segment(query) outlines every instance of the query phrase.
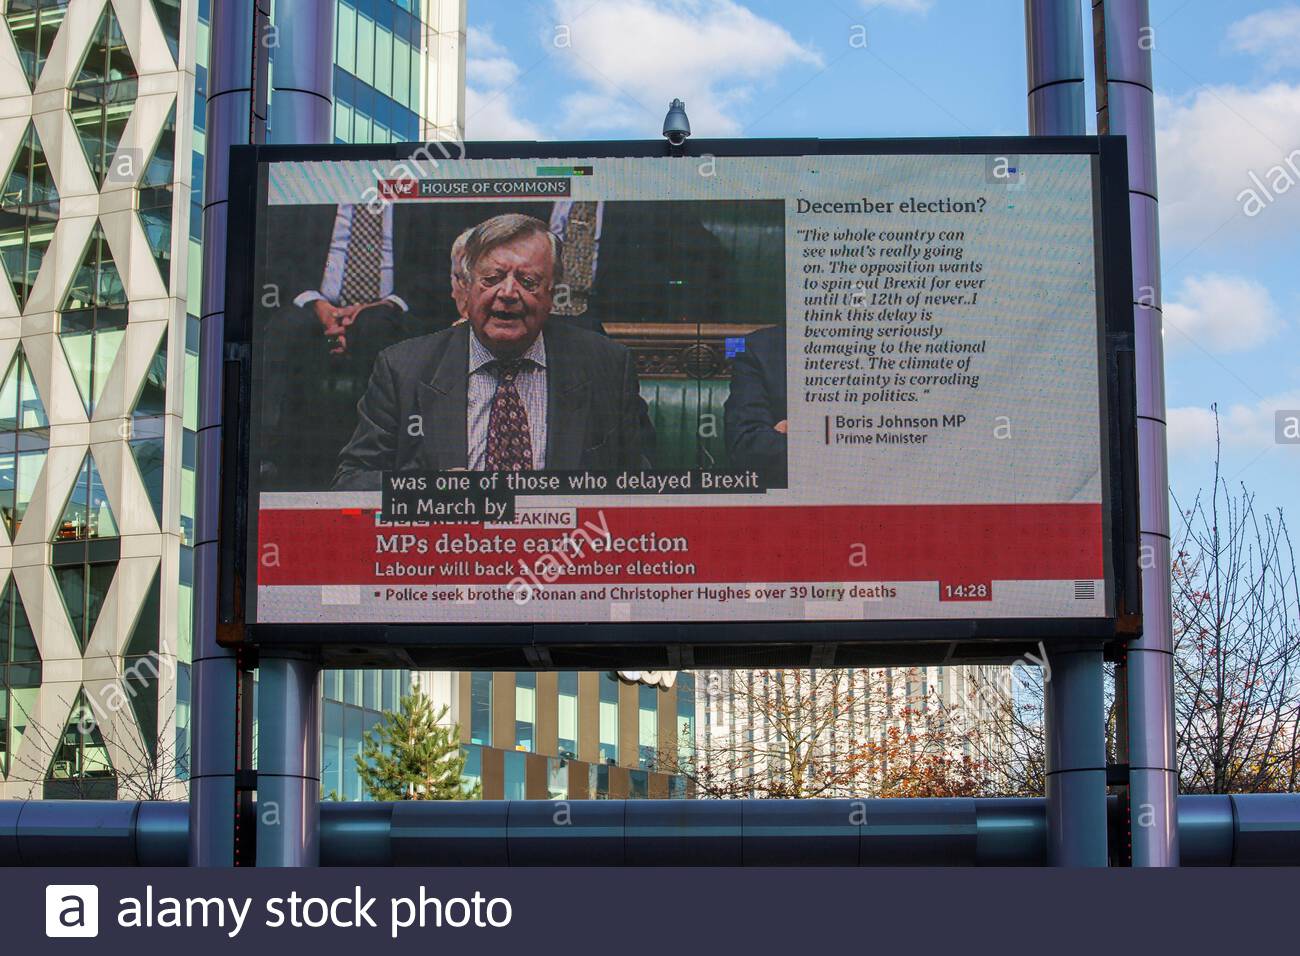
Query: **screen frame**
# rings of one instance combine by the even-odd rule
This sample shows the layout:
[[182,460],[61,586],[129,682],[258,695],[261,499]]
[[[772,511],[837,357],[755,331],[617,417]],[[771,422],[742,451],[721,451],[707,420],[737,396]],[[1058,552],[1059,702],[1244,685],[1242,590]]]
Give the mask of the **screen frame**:
[[[225,306],[222,341],[216,343],[203,322],[203,348],[222,348],[221,510],[219,530],[218,637],[221,644],[308,651],[335,665],[507,669],[733,666],[856,666],[1012,659],[1033,654],[1040,641],[1118,644],[1141,634],[1134,325],[1127,146],[1124,136],[853,139],[756,139],[692,140],[672,151],[664,141],[524,142],[280,145],[235,146],[231,149],[225,258]],[[291,624],[251,623],[256,607],[256,583],[247,572],[257,567],[256,476],[251,466],[251,334],[255,299],[258,204],[268,163],[414,160],[440,149],[457,153],[453,159],[567,159],[755,157],[926,155],[1086,155],[1094,163],[1104,571],[1108,614],[1098,617],[925,619],[853,621],[770,621],[470,624],[456,623]],[[200,387],[210,397],[214,382]]]

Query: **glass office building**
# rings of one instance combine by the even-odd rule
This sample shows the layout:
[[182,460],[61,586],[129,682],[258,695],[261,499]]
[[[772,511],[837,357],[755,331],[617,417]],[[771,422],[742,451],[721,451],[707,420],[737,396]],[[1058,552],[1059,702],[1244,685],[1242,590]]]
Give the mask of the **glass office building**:
[[[188,766],[192,614],[199,301],[209,0],[0,0],[0,497],[0,797],[181,797]],[[455,138],[463,124],[464,0],[337,0],[335,138],[349,142]],[[322,790],[348,798],[361,797],[349,760],[364,730],[413,680],[408,672],[326,674]]]
[[695,676],[684,672],[673,675],[603,672],[516,673],[476,671],[458,674],[458,717],[466,760],[464,775],[468,785],[480,784],[484,799],[582,799],[671,798],[688,796],[684,779],[662,771],[662,764],[674,765],[677,747],[694,745],[696,702]]

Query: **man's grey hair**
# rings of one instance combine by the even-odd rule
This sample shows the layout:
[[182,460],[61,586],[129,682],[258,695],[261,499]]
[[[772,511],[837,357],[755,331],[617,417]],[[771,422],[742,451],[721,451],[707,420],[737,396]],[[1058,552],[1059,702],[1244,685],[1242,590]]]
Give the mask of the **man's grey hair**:
[[465,259],[465,251],[469,237],[473,231],[474,227],[469,227],[460,233],[451,246],[450,255],[451,274],[453,281],[457,280],[466,281],[468,277]]
[[541,220],[524,214],[511,213],[496,216],[484,221],[472,229],[466,239],[463,263],[466,275],[471,275],[480,259],[493,249],[519,238],[536,234],[545,236],[549,240],[553,261],[552,284],[557,285],[563,281],[562,240],[550,230],[547,224]]

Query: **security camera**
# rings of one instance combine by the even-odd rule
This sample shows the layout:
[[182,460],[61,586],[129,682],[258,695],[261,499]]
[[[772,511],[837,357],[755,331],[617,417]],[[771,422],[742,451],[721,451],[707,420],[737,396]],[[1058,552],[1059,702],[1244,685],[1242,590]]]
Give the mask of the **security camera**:
[[683,100],[674,99],[671,103],[663,125],[662,134],[672,147],[681,147],[692,133]]

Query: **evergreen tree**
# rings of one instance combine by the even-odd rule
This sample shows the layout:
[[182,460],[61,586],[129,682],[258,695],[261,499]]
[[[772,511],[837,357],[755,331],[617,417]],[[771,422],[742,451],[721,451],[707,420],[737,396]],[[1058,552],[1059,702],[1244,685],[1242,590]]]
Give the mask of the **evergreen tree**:
[[476,798],[479,794],[478,785],[467,790],[460,779],[466,761],[459,742],[459,726],[442,724],[449,708],[444,707],[435,715],[431,701],[416,684],[411,694],[403,697],[397,711],[385,713],[379,722],[364,734],[362,749],[355,759],[363,785],[372,799],[383,801],[408,800],[447,800]]

